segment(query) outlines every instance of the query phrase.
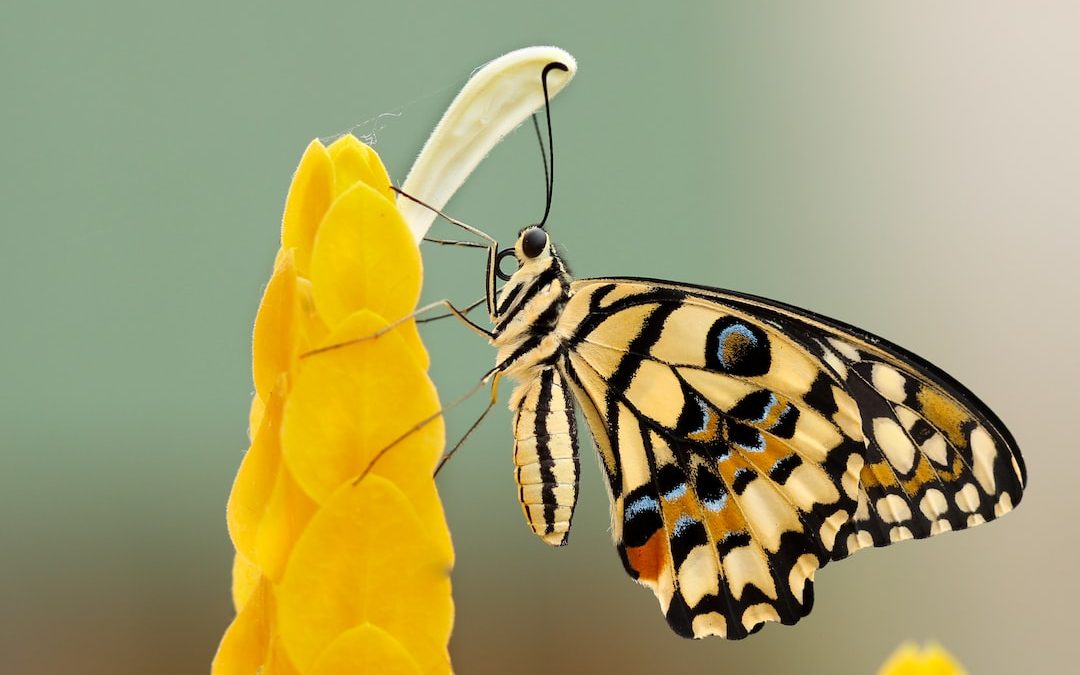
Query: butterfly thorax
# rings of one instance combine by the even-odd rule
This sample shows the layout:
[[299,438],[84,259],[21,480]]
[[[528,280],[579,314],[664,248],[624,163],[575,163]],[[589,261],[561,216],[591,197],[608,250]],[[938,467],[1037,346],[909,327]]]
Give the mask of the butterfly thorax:
[[570,278],[558,256],[553,251],[546,255],[531,259],[526,258],[501,291],[492,320],[494,326],[492,344],[498,348],[497,364],[502,372],[523,383],[539,375],[540,371],[555,364],[562,351],[560,341],[553,330],[570,296]]

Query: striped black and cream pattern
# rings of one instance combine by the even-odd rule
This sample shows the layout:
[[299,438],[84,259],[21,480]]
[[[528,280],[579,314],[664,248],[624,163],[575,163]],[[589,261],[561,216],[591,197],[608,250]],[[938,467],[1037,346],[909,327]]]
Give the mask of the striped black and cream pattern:
[[557,369],[551,366],[542,369],[538,377],[521,385],[515,393],[521,400],[513,400],[514,460],[519,499],[527,522],[534,532],[549,544],[560,546],[566,543],[578,492],[580,468],[574,410],[570,393]]

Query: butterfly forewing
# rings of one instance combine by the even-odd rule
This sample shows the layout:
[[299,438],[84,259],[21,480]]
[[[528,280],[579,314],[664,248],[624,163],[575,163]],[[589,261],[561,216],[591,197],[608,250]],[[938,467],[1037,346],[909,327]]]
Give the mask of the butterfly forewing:
[[554,331],[565,348],[559,364],[582,407],[600,453],[610,489],[614,535],[627,572],[655,591],[672,628],[684,636],[742,638],[769,620],[792,624],[810,611],[815,569],[859,549],[966,527],[1000,516],[1019,501],[1025,476],[1016,446],[995,416],[962,386],[920,359],[862,331],[786,306],[749,296],[649,280],[599,279],[575,282]]

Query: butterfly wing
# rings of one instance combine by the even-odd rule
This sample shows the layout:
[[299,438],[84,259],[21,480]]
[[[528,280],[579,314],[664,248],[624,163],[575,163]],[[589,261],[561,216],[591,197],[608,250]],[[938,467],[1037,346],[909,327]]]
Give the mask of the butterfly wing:
[[1004,514],[1019,502],[1026,477],[1017,446],[997,417],[960,384],[925,361],[864,331],[776,302],[730,292],[644,279],[596,279],[573,282],[571,297],[555,329],[568,349],[561,367],[583,409],[602,459],[610,491],[614,537],[628,574],[654,590],[671,627],[682,636],[743,638],[770,620],[792,625],[811,610],[814,571],[862,548],[969,527]]

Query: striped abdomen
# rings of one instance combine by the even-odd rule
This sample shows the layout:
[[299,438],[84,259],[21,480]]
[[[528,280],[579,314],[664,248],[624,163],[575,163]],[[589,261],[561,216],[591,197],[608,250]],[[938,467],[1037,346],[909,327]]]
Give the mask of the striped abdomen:
[[574,412],[570,393],[557,369],[550,366],[539,371],[538,375],[519,385],[511,398],[511,409],[515,412],[513,426],[515,439],[514,458],[518,495],[526,520],[534,532],[550,545],[560,546],[566,543],[578,492],[579,478],[579,462]]

